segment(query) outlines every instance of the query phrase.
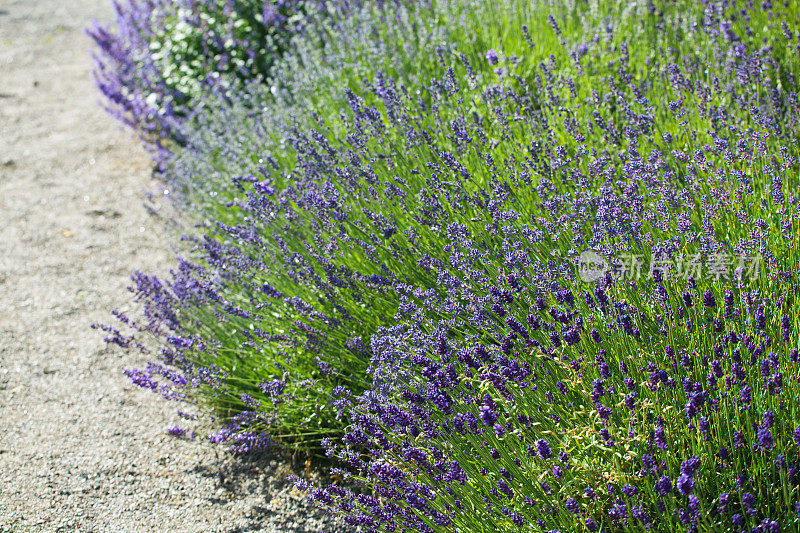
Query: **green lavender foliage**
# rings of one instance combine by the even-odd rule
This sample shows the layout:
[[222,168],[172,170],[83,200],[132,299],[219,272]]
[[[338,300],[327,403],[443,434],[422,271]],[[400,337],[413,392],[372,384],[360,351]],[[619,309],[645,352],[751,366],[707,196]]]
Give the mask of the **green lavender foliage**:
[[[575,218],[575,209],[614,185],[614,179],[595,175],[585,163],[575,165],[587,178],[581,187],[557,171],[557,160],[589,149],[616,154],[631,148],[624,129],[633,118],[649,120],[653,129],[636,147],[645,159],[658,148],[675,175],[669,186],[688,195],[680,201],[693,232],[706,232],[707,198],[714,192],[709,175],[688,177],[692,164],[671,150],[693,157],[699,148],[713,142],[709,117],[693,111],[699,105],[724,107],[742,131],[759,127],[749,109],[740,107],[733,93],[714,90],[707,102],[698,93],[676,89],[665,66],[673,62],[705,87],[713,88],[715,76],[722,87],[736,79],[736,62],[720,38],[696,29],[705,14],[696,3],[659,4],[585,3],[545,5],[510,0],[375,6],[371,4],[349,17],[315,20],[308,32],[296,36],[266,86],[260,80],[234,96],[207,97],[186,135],[188,141],[169,170],[171,183],[189,213],[204,223],[205,240],[191,259],[201,265],[222,296],[219,302],[180,301],[180,333],[194,342],[183,354],[195,368],[216,368],[224,374],[223,383],[205,382],[189,394],[229,419],[244,411],[259,413],[233,431],[263,432],[297,447],[317,447],[322,437],[340,435],[348,421],[335,405],[343,387],[352,397],[372,387],[371,353],[351,350],[353,338],[369,345],[369,338],[396,321],[403,295],[396,281],[445,295],[436,271],[418,265],[424,255],[447,263],[445,230],[418,222],[433,175],[426,163],[444,164],[441,152],[455,153],[471,178],[448,175],[451,197],[476,196],[499,181],[508,189],[508,202],[523,215],[511,227],[536,229],[549,237],[526,245],[543,273],[555,262],[566,272],[583,246],[598,235],[593,212]],[[787,234],[774,205],[761,203],[774,186],[767,156],[748,167],[743,160],[725,171],[747,170],[752,192],[715,218],[710,231],[717,242],[735,244],[751,236],[753,220],[765,220],[771,235],[796,235],[793,218]],[[767,74],[743,88],[750,104],[769,102],[771,85],[786,97],[797,86],[798,58],[764,11],[750,10],[750,20],[736,19],[732,29],[745,38],[750,54],[767,45],[775,64],[766,64]],[[356,186],[331,170],[352,168],[344,156],[353,146],[347,135],[356,133],[347,89],[378,110],[383,130],[369,133],[359,149],[377,183],[405,182],[406,198],[393,204],[371,197],[363,180]],[[636,193],[646,201],[622,210],[639,224],[630,234],[649,235],[651,240],[632,244],[627,237],[599,242],[611,252],[651,252],[653,244],[675,237],[682,252],[697,252],[698,242],[687,242],[678,219],[658,218],[669,200],[636,182]],[[487,232],[488,215],[473,203],[451,203],[448,194],[436,193],[454,221],[490,250],[481,268],[489,280],[505,276],[500,252],[506,240]],[[350,217],[340,226],[286,192],[297,184],[310,188],[304,168],[316,164]],[[416,131],[427,131],[432,143],[411,142],[373,89],[391,79],[404,94]],[[589,482],[607,472],[621,480],[633,474],[597,442],[585,448]],[[389,288],[358,281],[346,288],[332,287],[318,255],[342,269],[362,275],[395,277]],[[606,331],[599,316],[591,323],[608,342],[607,357],[617,363],[645,349],[623,335]],[[262,181],[288,202],[267,216],[255,216],[246,199]],[[390,219],[397,232],[373,250],[347,244],[376,230],[366,211]],[[767,241],[775,272],[796,269],[793,237]],[[681,324],[671,325],[667,339],[688,351],[706,349],[711,338],[686,337]],[[792,130],[767,137],[768,153],[796,157]],[[263,295],[263,285],[311,304],[324,318],[307,316],[283,300]],[[641,329],[645,333],[661,320],[649,300],[635,300],[635,294],[625,297],[644,316]],[[449,126],[461,117],[481,143],[460,149]],[[539,171],[529,183],[504,169],[519,169],[524,153],[537,153]],[[525,412],[536,412],[542,392],[515,400]],[[788,193],[796,188],[796,167],[787,164],[781,187]],[[573,420],[575,431],[591,429],[591,406],[585,402],[583,416]],[[319,344],[297,334],[298,322],[322,332]],[[696,435],[674,435],[692,453],[701,453]],[[613,127],[585,132],[596,111]],[[277,380],[288,388],[278,399],[261,385]],[[574,198],[559,212],[547,202],[558,194]],[[324,144],[303,133],[315,129],[338,155],[326,157]],[[448,96],[430,81],[447,84],[450,75],[459,92]],[[581,380],[572,390],[582,402],[592,386]],[[429,310],[431,329],[447,318],[445,311]],[[777,289],[773,282],[758,281],[764,295]],[[484,161],[487,152],[502,169],[493,171]],[[560,216],[570,223],[566,227],[547,225]],[[294,259],[306,268],[302,278],[295,275]],[[573,124],[579,124],[586,140],[575,139]],[[564,274],[562,285],[575,288],[575,280]],[[479,335],[482,330],[465,326],[464,335]],[[615,160],[613,170],[623,176],[623,162]],[[455,440],[430,444],[453,449]],[[209,250],[225,247],[222,261]],[[498,53],[496,65],[486,57],[491,49]],[[676,140],[669,148],[662,140],[666,133]],[[629,420],[613,420],[621,432]],[[274,340],[276,334],[303,339]],[[632,80],[620,80],[620,66]],[[655,393],[642,402],[662,401]],[[531,285],[531,296],[546,288]],[[248,237],[231,227],[247,228]],[[259,329],[274,337],[253,335]],[[677,113],[669,104],[680,100]],[[519,308],[522,323],[528,310]],[[323,372],[319,360],[333,370]]]

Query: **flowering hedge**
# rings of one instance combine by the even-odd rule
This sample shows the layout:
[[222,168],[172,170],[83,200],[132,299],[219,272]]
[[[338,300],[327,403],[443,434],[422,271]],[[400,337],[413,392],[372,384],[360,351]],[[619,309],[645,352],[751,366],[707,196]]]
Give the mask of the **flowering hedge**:
[[[298,447],[324,446],[349,484],[317,488],[296,482],[321,504],[369,531],[778,531],[798,526],[800,415],[797,411],[798,319],[794,303],[797,269],[798,46],[795,4],[638,4],[602,13],[599,6],[532,7],[527,1],[475,2],[369,8],[327,29],[354,43],[364,28],[376,28],[375,49],[389,51],[398,34],[413,31],[429,37],[406,41],[407,55],[420,69],[389,68],[359,80],[371,57],[366,48],[337,49],[333,59],[352,58],[337,85],[333,68],[311,52],[314,40],[285,59],[285,100],[250,89],[233,102],[209,103],[173,169],[175,183],[205,194],[203,211],[212,222],[168,283],[139,273],[134,289],[145,305],[144,321],[123,321],[166,342],[159,361],[129,373],[134,381],[174,399],[207,402],[229,423],[211,438],[245,452],[279,442]],[[590,280],[577,274],[588,257],[617,267]],[[318,67],[305,79],[288,74],[299,57]],[[135,345],[138,339],[107,327],[118,344]],[[395,57],[376,55],[373,62],[382,69]],[[312,103],[314,113],[301,114],[297,102]],[[410,8],[422,23],[408,26]],[[277,114],[278,130],[263,126]],[[440,45],[433,34],[454,40]]]

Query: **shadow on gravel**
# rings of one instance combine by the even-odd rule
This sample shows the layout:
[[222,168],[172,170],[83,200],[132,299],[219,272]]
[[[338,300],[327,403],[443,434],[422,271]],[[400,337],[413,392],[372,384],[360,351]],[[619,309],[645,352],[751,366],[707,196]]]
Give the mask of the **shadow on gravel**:
[[353,530],[344,527],[331,524],[330,518],[306,499],[286,478],[291,475],[312,481],[326,483],[323,473],[330,464],[324,461],[313,461],[299,455],[293,457],[287,453],[261,453],[236,456],[227,455],[223,452],[218,455],[215,461],[193,468],[190,473],[214,480],[218,488],[223,489],[225,494],[205,499],[212,505],[225,505],[241,499],[258,500],[249,509],[249,521],[246,526],[233,528],[227,533],[247,533],[263,531],[276,531],[290,533],[318,533],[323,528],[328,533],[346,533]]

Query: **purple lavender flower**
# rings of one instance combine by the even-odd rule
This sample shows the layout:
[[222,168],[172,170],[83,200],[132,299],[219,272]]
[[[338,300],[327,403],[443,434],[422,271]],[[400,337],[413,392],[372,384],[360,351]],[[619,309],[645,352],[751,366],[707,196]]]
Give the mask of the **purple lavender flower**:
[[535,444],[536,446],[536,450],[539,456],[543,459],[548,459],[553,456],[549,444],[546,440],[542,439],[538,439]]
[[743,494],[741,498],[742,506],[746,513],[752,516],[755,516],[757,510],[756,507],[756,500],[753,494],[748,492]]
[[752,398],[752,390],[748,385],[742,388],[740,394],[740,398],[743,405],[746,406],[750,405]]
[[711,308],[715,307],[716,303],[713,293],[711,290],[707,290],[704,292],[703,301],[705,306],[709,308]]
[[760,428],[757,433],[757,439],[759,448],[763,451],[767,452],[771,451],[773,447],[774,441],[772,434],[768,428]]
[[167,433],[173,436],[180,437],[184,436],[186,434],[186,430],[179,427],[179,426],[176,425],[167,429]]
[[718,500],[718,509],[720,513],[725,513],[730,500],[730,493],[720,493]]
[[683,293],[682,297],[684,304],[687,308],[692,307],[693,304],[692,299],[692,294],[688,291],[687,291]]
[[709,434],[710,430],[710,422],[708,418],[709,417],[701,416],[698,421],[698,425],[701,432],[707,435]]
[[565,508],[569,511],[576,515],[579,514],[580,510],[579,506],[576,500],[575,499],[570,497],[566,500],[565,504]]
[[602,380],[597,379],[593,381],[593,390],[591,396],[593,402],[598,402],[600,399],[606,392],[604,388]]
[[723,446],[719,448],[719,457],[724,461],[728,461],[730,458],[729,452],[728,448],[727,448]]
[[667,475],[662,475],[659,479],[656,484],[656,489],[659,494],[665,495],[669,494],[672,490],[672,484],[670,479]]
[[484,422],[487,426],[494,426],[499,416],[496,411],[496,406],[494,402],[488,394],[484,396],[483,403],[479,409],[480,417]]
[[682,473],[679,477],[676,483],[676,486],[680,494],[685,495],[690,494],[694,487],[694,479],[686,473]]
[[695,521],[699,518],[700,510],[700,503],[699,499],[696,495],[692,494],[687,498],[688,502],[688,509],[691,514],[693,521]]

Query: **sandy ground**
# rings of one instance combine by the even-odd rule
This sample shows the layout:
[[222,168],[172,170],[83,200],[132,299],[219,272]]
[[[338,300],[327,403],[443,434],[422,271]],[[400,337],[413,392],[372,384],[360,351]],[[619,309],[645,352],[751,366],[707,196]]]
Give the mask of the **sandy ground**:
[[183,441],[164,434],[167,427],[177,422],[175,406],[128,384],[121,370],[143,363],[134,355],[106,348],[99,332],[88,329],[91,322],[110,322],[109,310],[129,308],[130,296],[125,290],[132,269],[163,273],[171,263],[162,222],[148,215],[141,202],[145,191],[159,189],[151,179],[149,159],[134,139],[100,109],[90,75],[89,41],[81,32],[92,18],[110,19],[108,0],[0,0],[0,531],[321,531],[322,521],[283,480],[288,468],[284,461],[269,457],[234,461],[201,439]]

